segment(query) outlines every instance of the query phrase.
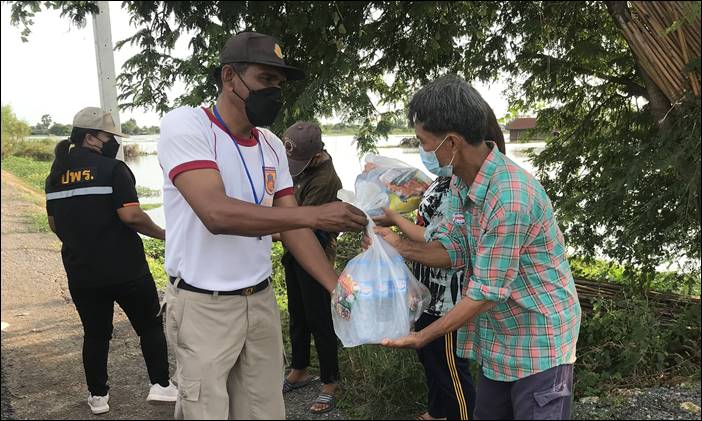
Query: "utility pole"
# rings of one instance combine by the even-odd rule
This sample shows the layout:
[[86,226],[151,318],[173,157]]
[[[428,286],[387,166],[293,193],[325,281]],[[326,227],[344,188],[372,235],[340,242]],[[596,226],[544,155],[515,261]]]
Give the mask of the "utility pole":
[[[100,104],[103,109],[111,113],[114,121],[117,128],[121,130],[118,106],[114,60],[114,46],[112,42],[109,8],[109,1],[96,1],[99,8],[99,13],[93,16],[93,26],[100,98]],[[120,147],[117,155],[117,159],[124,160],[124,154],[121,140],[119,137]]]

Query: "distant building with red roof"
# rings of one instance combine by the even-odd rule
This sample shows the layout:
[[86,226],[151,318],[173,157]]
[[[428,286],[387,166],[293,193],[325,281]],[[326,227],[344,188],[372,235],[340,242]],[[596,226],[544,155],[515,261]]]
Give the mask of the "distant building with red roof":
[[536,118],[528,117],[518,117],[508,123],[506,127],[510,134],[510,142],[523,142],[527,141],[542,142],[546,140],[547,133],[543,132],[535,132],[529,133],[529,131],[535,129],[537,126],[537,122]]

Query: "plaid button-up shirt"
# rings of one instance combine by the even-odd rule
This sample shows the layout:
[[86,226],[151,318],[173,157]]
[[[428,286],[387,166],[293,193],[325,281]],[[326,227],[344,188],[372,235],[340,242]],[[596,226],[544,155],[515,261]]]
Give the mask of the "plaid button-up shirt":
[[489,301],[497,303],[492,309],[475,317],[458,332],[458,356],[477,359],[486,377],[498,381],[514,381],[556,366],[574,362],[581,317],[581,310],[574,282],[566,256],[564,240],[555,218],[550,200],[541,185],[535,178],[502,154],[494,146],[469,189],[459,177],[453,176],[447,219],[435,237],[447,249],[454,268],[466,267],[463,295],[478,301]]

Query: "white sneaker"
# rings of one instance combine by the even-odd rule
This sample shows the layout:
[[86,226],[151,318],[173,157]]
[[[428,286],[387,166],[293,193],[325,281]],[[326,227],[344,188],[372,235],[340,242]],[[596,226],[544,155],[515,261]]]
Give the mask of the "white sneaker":
[[147,402],[176,402],[178,395],[178,389],[173,383],[169,381],[169,385],[167,387],[163,387],[158,384],[153,384],[147,397]]
[[95,396],[89,395],[88,400],[88,404],[93,414],[98,415],[96,414],[100,414],[107,413],[110,409],[108,404],[109,398],[109,393],[104,396]]

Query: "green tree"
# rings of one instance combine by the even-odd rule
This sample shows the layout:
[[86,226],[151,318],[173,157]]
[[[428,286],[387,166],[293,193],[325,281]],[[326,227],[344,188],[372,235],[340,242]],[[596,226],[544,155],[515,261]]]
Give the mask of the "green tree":
[[[296,120],[337,114],[346,121],[359,122],[357,139],[360,150],[372,150],[378,138],[386,135],[392,126],[394,113],[380,113],[369,97],[375,94],[383,104],[405,103],[415,88],[446,72],[458,73],[470,81],[506,78],[510,104],[518,109],[538,109],[539,130],[560,132],[535,160],[540,178],[552,198],[569,244],[587,256],[601,252],[621,261],[652,269],[656,264],[682,256],[700,262],[700,99],[690,95],[667,109],[668,125],[658,126],[662,103],[649,79],[642,75],[627,43],[604,2],[583,1],[565,2],[385,2],[325,1],[303,2],[128,2],[122,2],[137,30],[116,45],[134,44],[141,51],[126,61],[118,80],[123,106],[151,108],[163,112],[182,104],[194,105],[214,100],[216,89],[207,75],[218,62],[218,51],[231,34],[246,29],[272,34],[281,40],[287,59],[307,70],[307,80],[285,85],[284,106],[273,128],[280,131]],[[84,22],[86,16],[96,11],[95,2],[12,2],[12,22],[24,25],[26,35],[33,15],[43,7],[56,8],[75,22]],[[177,40],[186,33],[193,35],[189,57],[174,57],[170,54]],[[177,80],[185,83],[187,94],[169,99],[167,92]],[[699,25],[699,2],[692,2],[692,17],[677,25]],[[689,64],[699,77],[700,59],[696,56]]]
[[128,135],[134,135],[141,134],[141,130],[139,126],[137,125],[136,120],[132,118],[121,124],[121,128],[122,132]]
[[36,126],[32,127],[32,134],[48,134],[48,130],[52,123],[52,119],[50,115],[46,114],[42,116],[40,121]]
[[1,134],[2,156],[3,158],[8,154],[12,153],[12,150],[16,143],[21,141],[31,133],[31,128],[25,121],[19,120],[12,109],[11,105],[8,104],[1,107]]
[[[509,39],[519,39],[519,45],[506,68],[510,76],[510,102],[521,108],[530,108],[540,103],[548,105],[538,112],[538,126],[547,132],[556,129],[560,132],[534,160],[541,180],[551,197],[569,243],[586,255],[595,255],[598,251],[619,260],[651,270],[657,264],[687,256],[699,267],[700,249],[699,202],[700,192],[700,98],[688,95],[672,108],[660,103],[655,87],[642,75],[628,45],[603,2],[509,2],[504,4],[501,33]],[[665,107],[670,124],[659,127],[660,109]]]
[[145,134],[153,135],[154,134],[159,134],[160,132],[160,127],[158,126],[153,126],[146,128],[146,132]]
[[[495,72],[484,64],[499,56],[500,43],[485,39],[499,10],[494,4],[485,2],[385,2],[326,1],[300,2],[122,2],[138,29],[132,36],[117,43],[117,49],[128,43],[139,47],[140,52],[126,61],[118,78],[121,104],[126,108],[143,107],[164,112],[180,104],[197,105],[214,99],[217,90],[208,76],[212,68],[218,64],[218,51],[231,34],[243,30],[254,30],[275,35],[281,41],[287,58],[305,69],[309,77],[304,82],[288,84],[285,89],[283,109],[273,128],[279,131],[298,120],[310,120],[317,116],[330,116],[336,110],[344,120],[358,121],[362,128],[357,139],[360,150],[374,149],[374,142],[389,131],[391,114],[378,112],[368,94],[377,93],[383,102],[392,103],[407,99],[407,94],[426,81],[446,71],[463,73],[470,79],[492,77]],[[57,9],[77,23],[82,24],[88,14],[96,12],[95,2],[12,2],[12,22],[24,25],[26,36],[33,16],[42,7]],[[192,55],[178,59],[170,54],[177,40],[187,32],[196,34],[190,43]],[[187,93],[177,98],[169,98],[167,93],[176,81],[185,82]],[[385,82],[382,75],[391,73],[397,75],[392,83]]]
[[70,135],[72,130],[72,126],[58,123],[55,123],[49,128],[48,133],[55,136],[68,136]]

